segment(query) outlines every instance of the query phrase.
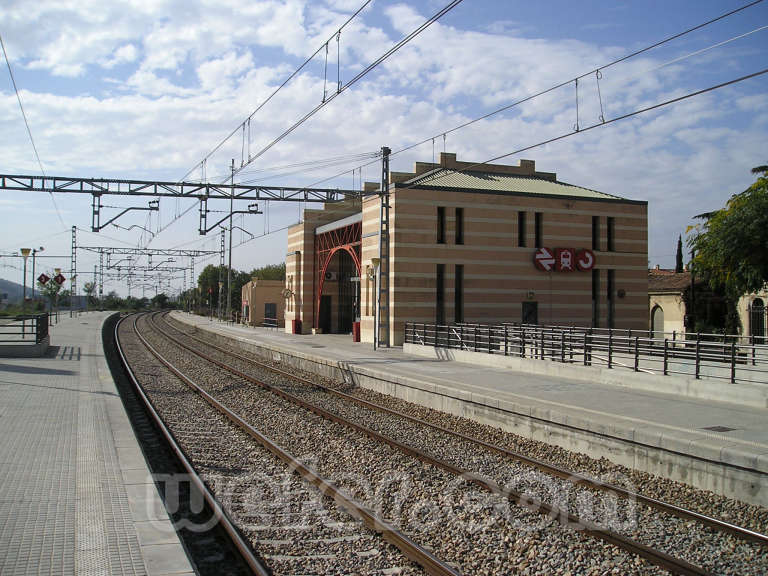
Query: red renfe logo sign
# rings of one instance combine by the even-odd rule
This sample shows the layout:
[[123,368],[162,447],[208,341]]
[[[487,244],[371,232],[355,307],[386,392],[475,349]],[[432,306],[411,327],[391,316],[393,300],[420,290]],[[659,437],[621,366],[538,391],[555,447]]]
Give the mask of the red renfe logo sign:
[[538,249],[534,254],[534,263],[537,268],[546,272],[550,272],[554,270],[560,272],[589,271],[595,266],[595,255],[591,250],[587,249],[576,250],[572,248],[560,248],[552,249],[543,247]]

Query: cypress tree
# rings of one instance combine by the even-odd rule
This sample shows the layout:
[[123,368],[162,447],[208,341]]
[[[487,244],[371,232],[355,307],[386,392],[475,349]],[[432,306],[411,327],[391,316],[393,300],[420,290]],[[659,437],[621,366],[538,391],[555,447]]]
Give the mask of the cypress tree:
[[680,235],[678,239],[677,247],[676,260],[676,264],[675,273],[679,273],[683,272],[683,257],[682,240]]

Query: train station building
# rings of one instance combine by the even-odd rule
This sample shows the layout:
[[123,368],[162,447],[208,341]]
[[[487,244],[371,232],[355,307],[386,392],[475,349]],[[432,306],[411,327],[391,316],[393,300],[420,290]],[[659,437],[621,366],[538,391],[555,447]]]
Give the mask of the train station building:
[[[537,171],[533,161],[521,160],[518,166],[458,161],[455,154],[442,153],[438,163],[416,163],[413,173],[393,172],[389,173],[389,302],[380,309],[389,316],[390,343],[402,344],[405,321],[431,324],[520,322],[524,323],[648,329],[647,202],[628,199],[558,181],[555,173]],[[379,254],[380,197],[372,194],[361,201],[349,200],[304,212],[304,221],[289,229],[286,262],[285,311],[286,331],[302,332],[349,333],[358,321],[363,342],[373,342]],[[379,184],[365,183],[367,192],[378,190]]]

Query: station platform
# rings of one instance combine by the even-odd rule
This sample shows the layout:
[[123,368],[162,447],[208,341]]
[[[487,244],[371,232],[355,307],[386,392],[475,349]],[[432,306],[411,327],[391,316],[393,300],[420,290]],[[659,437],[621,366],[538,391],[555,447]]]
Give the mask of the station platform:
[[549,375],[535,374],[432,357],[407,355],[401,347],[374,350],[370,343],[353,343],[350,335],[290,335],[281,330],[230,324],[175,310],[173,318],[240,342],[241,346],[256,353],[313,372],[346,381],[419,404],[482,422],[517,434],[611,461],[758,505],[768,506],[768,409],[728,403],[728,383],[723,384],[723,401],[717,401]]
[[170,575],[195,574],[163,506],[105,360],[101,336],[102,323],[112,312],[91,312],[72,318],[62,314],[58,323],[50,328],[50,347],[42,358],[0,358],[0,573],[4,576],[32,574],[125,575]]

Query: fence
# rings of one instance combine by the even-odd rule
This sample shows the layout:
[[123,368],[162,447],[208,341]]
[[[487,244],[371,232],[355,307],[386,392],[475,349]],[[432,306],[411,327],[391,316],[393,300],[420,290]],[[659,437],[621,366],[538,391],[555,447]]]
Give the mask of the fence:
[[49,318],[47,313],[42,314],[26,315],[21,315],[13,317],[0,318],[0,344],[39,344],[48,336]]
[[471,324],[442,325],[407,322],[405,326],[405,343],[517,357],[629,370],[664,375],[682,375],[697,378],[715,378],[735,382],[768,383],[768,345],[756,342],[752,337],[691,333],[665,333],[648,331],[512,324],[489,325]]

